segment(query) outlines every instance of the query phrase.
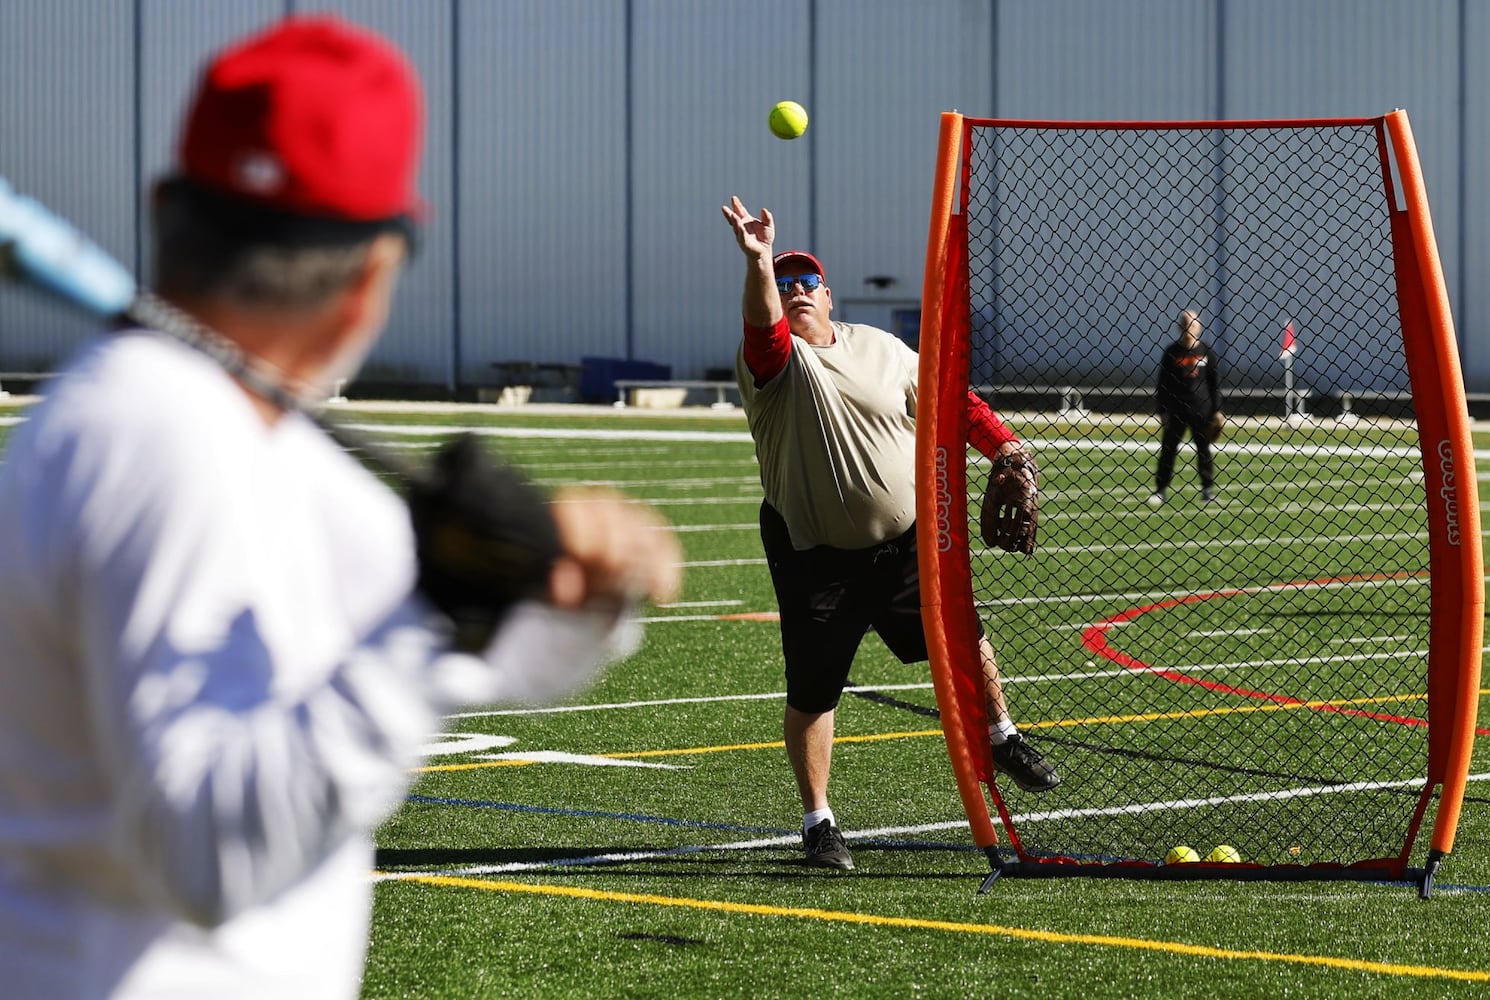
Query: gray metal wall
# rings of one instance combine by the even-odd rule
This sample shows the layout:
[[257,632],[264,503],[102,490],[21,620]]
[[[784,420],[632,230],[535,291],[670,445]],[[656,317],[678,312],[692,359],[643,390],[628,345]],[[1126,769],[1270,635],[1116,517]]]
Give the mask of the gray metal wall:
[[[168,167],[181,108],[202,59],[225,41],[286,12],[333,10],[397,39],[423,72],[430,114],[422,190],[431,207],[428,237],[403,286],[387,336],[369,362],[367,377],[466,388],[494,381],[493,361],[575,362],[589,355],[667,362],[681,378],[733,363],[742,263],[718,208],[732,192],[776,212],[781,245],[812,247],[824,258],[841,317],[889,325],[892,308],[913,308],[918,300],[939,112],[952,108],[976,116],[1071,119],[1184,119],[1357,116],[1407,108],[1420,149],[1471,391],[1490,391],[1490,284],[1476,279],[1490,264],[1490,69],[1464,56],[1490,42],[1490,4],[1474,0],[754,0],[7,0],[0,4],[0,176],[58,208],[144,273],[144,185]],[[88,323],[44,302],[0,295],[0,371],[53,368],[89,331]],[[764,127],[767,108],[784,97],[802,101],[813,118],[806,137],[776,141]]]

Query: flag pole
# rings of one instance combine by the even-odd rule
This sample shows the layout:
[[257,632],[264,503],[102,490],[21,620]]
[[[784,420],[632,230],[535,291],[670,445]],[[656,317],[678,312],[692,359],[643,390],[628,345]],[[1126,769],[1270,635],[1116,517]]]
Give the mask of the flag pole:
[[1282,356],[1284,368],[1284,416],[1286,420],[1292,421],[1295,414],[1292,363],[1292,351],[1285,351]]
[[1292,367],[1296,345],[1295,324],[1290,317],[1284,328],[1280,355],[1284,369],[1284,418],[1286,423],[1292,424],[1301,423],[1305,415],[1301,400],[1295,390]]

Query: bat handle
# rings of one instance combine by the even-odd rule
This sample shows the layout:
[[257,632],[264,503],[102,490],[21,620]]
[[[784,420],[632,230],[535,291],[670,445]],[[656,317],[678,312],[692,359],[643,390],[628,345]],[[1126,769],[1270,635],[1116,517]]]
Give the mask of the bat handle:
[[0,270],[12,271],[101,317],[122,315],[136,296],[136,282],[128,270],[74,227],[33,199],[19,195],[0,177]]

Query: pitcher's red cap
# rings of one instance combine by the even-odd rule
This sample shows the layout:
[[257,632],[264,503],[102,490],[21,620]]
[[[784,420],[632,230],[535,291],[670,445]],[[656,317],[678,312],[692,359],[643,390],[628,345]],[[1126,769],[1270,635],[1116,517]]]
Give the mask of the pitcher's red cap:
[[385,38],[331,16],[291,17],[217,54],[204,72],[183,129],[179,155],[182,178],[209,191],[276,212],[319,219],[372,222],[423,213],[415,188],[423,126],[422,94],[418,78],[405,56]]
[[789,250],[778,254],[773,259],[773,269],[779,269],[784,263],[796,261],[806,263],[821,277],[826,278],[824,269],[818,258],[809,252],[798,250]]

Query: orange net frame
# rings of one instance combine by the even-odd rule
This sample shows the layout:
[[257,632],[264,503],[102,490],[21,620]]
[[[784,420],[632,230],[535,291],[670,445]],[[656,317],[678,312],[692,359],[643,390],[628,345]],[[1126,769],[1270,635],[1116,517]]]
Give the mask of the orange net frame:
[[[923,296],[917,468],[924,614],[943,729],[972,834],[1000,874],[1418,880],[1425,896],[1456,831],[1476,725],[1484,593],[1474,461],[1455,337],[1419,166],[1405,112],[1368,119],[1266,122],[1108,123],[1026,122],[943,116]],[[1200,497],[1189,440],[1179,450],[1171,494],[1152,500],[1158,439],[1153,400],[1156,366],[1182,308],[1195,308],[1220,359],[1228,429],[1214,448],[1216,502]],[[1039,457],[1042,477],[1041,549],[1029,559],[989,550],[968,526],[980,503],[987,462],[967,448],[967,391],[979,392]],[[999,783],[991,765],[976,641],[982,627],[998,649],[1014,719],[1061,771],[1061,786],[1038,797]],[[1170,846],[1235,846],[1239,863],[1163,864]],[[1431,817],[1426,849],[1416,840]]]

